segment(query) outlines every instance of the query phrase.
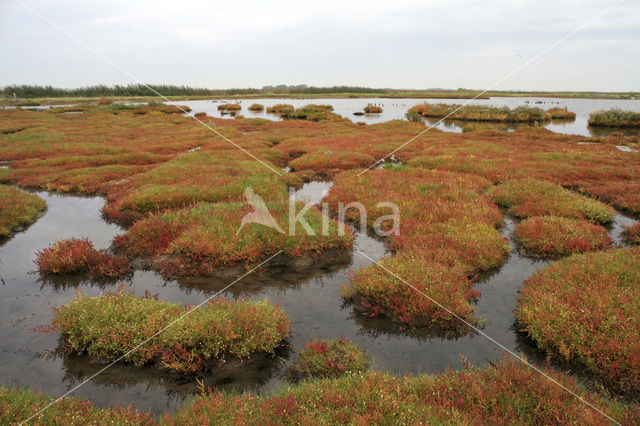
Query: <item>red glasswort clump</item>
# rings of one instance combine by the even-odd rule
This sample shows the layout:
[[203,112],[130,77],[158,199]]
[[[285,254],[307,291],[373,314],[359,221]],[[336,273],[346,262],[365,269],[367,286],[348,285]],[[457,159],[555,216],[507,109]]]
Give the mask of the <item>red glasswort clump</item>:
[[636,244],[640,244],[640,223],[636,223],[635,225],[631,226],[627,226],[625,229],[625,238],[630,242]]
[[[498,208],[480,193],[491,184],[486,179],[469,174],[419,169],[403,166],[391,166],[381,170],[372,170],[361,176],[351,172],[338,174],[327,198],[332,210],[339,211],[339,204],[357,200],[365,206],[367,214],[367,224],[371,226],[382,216],[390,213],[389,209],[376,208],[377,202],[392,201],[399,207],[401,233],[387,237],[396,254],[380,260],[380,266],[375,264],[355,272],[350,279],[350,286],[345,287],[344,295],[368,316],[383,316],[410,326],[435,327],[453,332],[469,330],[457,318],[439,307],[433,300],[449,308],[452,312],[470,322],[474,321],[471,301],[479,295],[474,291],[472,278],[479,270],[486,270],[499,266],[509,254],[509,246],[496,228],[502,223],[502,216]],[[346,211],[346,218],[357,221],[361,216],[357,208]],[[387,270],[392,271],[403,280],[389,274]]]
[[50,247],[38,252],[36,261],[40,274],[74,274],[87,273],[93,276],[100,277],[118,277],[131,272],[131,267],[125,258],[113,256],[105,250],[96,250],[91,242],[86,238],[72,238],[56,242]]
[[568,361],[575,360],[585,365],[615,390],[637,396],[640,392],[640,316],[637,311],[640,298],[640,249],[618,249],[584,254],[577,254],[550,264],[525,281],[518,304],[516,316],[521,327],[540,347],[552,355]]
[[551,216],[533,217],[522,222],[515,228],[514,235],[517,240],[528,253],[537,256],[562,256],[576,253],[600,250],[611,246],[613,242],[604,227],[582,220],[576,220]]
[[36,195],[30,194],[8,186],[0,185],[0,238],[9,236],[14,231],[33,222],[47,207],[46,202]]

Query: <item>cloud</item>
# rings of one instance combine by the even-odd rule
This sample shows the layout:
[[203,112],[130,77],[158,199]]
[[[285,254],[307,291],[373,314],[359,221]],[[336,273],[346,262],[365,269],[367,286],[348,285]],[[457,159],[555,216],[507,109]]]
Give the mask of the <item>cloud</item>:
[[[218,2],[200,0],[185,2],[163,0],[144,2],[97,0],[90,2],[75,0],[24,0],[37,10],[145,81],[180,83],[212,87],[242,87],[284,82],[320,84],[357,84],[386,87],[482,87],[489,84],[568,33],[609,5],[598,0],[578,1],[568,0],[472,1],[378,1]],[[639,40],[640,4],[626,2],[609,12],[539,60],[540,66],[565,74],[561,81],[573,87],[549,87],[552,83],[543,75],[522,73],[528,77],[509,79],[503,89],[638,90],[637,72],[640,68]],[[0,84],[27,82],[68,86],[93,83],[127,83],[131,79],[105,63],[15,2],[2,2],[0,6],[0,38],[3,42],[5,67],[0,68]],[[603,78],[602,69],[607,64],[593,64],[599,56],[615,62],[617,68]]]

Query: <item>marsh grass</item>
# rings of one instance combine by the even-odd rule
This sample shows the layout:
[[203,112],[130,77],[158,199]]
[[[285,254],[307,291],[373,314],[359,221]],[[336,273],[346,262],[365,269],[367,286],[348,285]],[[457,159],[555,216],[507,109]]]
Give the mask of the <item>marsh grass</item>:
[[253,111],[262,111],[265,109],[263,104],[254,103],[248,107],[248,110]]
[[551,119],[566,120],[573,120],[576,118],[576,114],[574,112],[568,111],[565,106],[565,108],[552,108],[547,110],[546,113]]
[[293,105],[287,104],[277,104],[270,107],[267,107],[266,112],[268,113],[281,114],[287,114],[293,112],[295,108],[294,109]]
[[236,112],[240,110],[241,110],[241,105],[238,103],[226,103],[228,104],[224,104],[218,105],[217,109],[221,111]]
[[420,113],[414,110],[410,110],[405,113],[405,117],[408,121],[412,122],[421,123],[423,122],[423,119]]
[[591,113],[588,120],[588,124],[591,126],[610,127],[630,127],[635,128],[640,127],[640,112],[628,111],[615,108],[608,110],[601,110]]

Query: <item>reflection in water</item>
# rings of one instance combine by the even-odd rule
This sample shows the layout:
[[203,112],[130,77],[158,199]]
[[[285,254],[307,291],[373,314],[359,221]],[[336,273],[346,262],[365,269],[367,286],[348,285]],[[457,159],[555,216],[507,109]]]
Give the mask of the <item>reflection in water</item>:
[[[335,338],[342,334],[369,352],[374,368],[397,373],[422,373],[460,367],[459,354],[463,354],[472,363],[482,365],[501,356],[499,349],[482,335],[470,334],[454,338],[434,335],[422,331],[408,332],[383,319],[373,319],[361,315],[351,306],[344,306],[340,285],[348,281],[348,272],[370,265],[370,261],[355,251],[329,253],[299,262],[275,263],[233,285],[225,295],[235,298],[241,295],[254,300],[267,298],[273,303],[279,303],[291,318],[292,332],[288,346],[274,356],[258,358],[248,362],[229,365],[207,373],[203,378],[205,385],[213,388],[269,392],[286,384],[286,365],[308,340],[319,338]],[[91,296],[117,288],[118,282],[91,282],[80,277],[42,281],[33,273],[35,253],[57,239],[75,236],[87,236],[99,249],[108,247],[112,238],[124,230],[101,219],[100,210],[104,202],[101,198],[84,198],[37,193],[50,205],[47,212],[39,221],[0,247],[0,274],[6,283],[0,286],[0,342],[3,358],[0,368],[0,384],[32,386],[49,395],[57,396],[103,368],[105,363],[86,356],[60,356],[58,333],[34,333],[29,329],[51,322],[53,308],[66,303],[73,298],[77,287]],[[138,408],[156,413],[175,410],[187,396],[197,392],[195,380],[178,376],[155,366],[141,368],[117,364],[78,389],[75,394],[92,400],[101,406],[126,405],[135,400]],[[483,293],[474,305],[476,316],[483,320],[481,325],[486,333],[514,351],[535,351],[530,343],[515,331],[513,314],[518,288],[523,280],[546,263],[522,257],[515,251],[502,267],[482,277],[476,288]],[[124,284],[139,295],[148,290],[169,302],[198,304],[237,277],[164,280],[155,272],[137,270]],[[376,260],[388,254],[382,240],[356,232],[355,247]],[[318,202],[331,182],[307,184],[296,193],[296,197],[309,197],[310,202]],[[617,239],[624,223],[632,221],[624,216],[617,216],[610,233]],[[505,235],[511,235],[514,222],[507,220]]]

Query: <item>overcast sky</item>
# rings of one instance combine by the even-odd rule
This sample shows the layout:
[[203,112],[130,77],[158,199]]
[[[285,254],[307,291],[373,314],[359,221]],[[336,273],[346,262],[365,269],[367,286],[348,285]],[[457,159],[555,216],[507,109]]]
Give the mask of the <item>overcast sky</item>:
[[[134,2],[130,0],[21,0],[144,82],[193,85],[212,88],[257,87],[276,84],[343,85],[400,88],[469,88],[484,89],[577,28],[616,1],[525,0],[375,1],[324,0],[283,2],[198,0]],[[640,0],[626,0],[525,68],[495,87],[499,89],[640,91]],[[71,87],[98,84],[132,83],[136,81],[33,13],[15,0],[0,0],[0,85],[27,83]]]

